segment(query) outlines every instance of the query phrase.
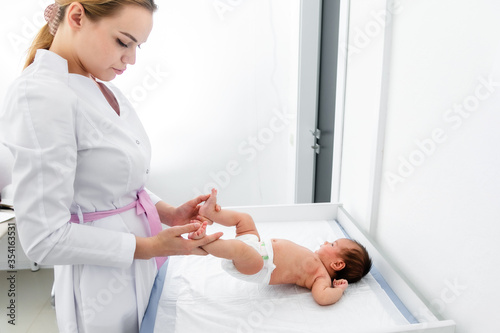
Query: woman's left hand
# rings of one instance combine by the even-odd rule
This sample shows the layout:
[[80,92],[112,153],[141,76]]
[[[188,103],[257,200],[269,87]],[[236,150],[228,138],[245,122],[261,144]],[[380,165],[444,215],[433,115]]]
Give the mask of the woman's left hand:
[[200,204],[208,199],[210,195],[201,195],[181,205],[176,208],[172,217],[171,226],[179,225],[183,225],[197,218],[199,213]]
[[[156,207],[160,216],[162,222],[170,226],[184,225],[188,223],[192,220],[199,220],[204,221],[203,217],[199,216],[199,212],[200,204],[205,201],[210,197],[210,193],[206,195],[201,195],[177,207],[173,207],[169,205],[164,202],[157,203]],[[220,207],[218,204],[215,210],[220,211]],[[212,224],[212,221],[206,221],[210,224]]]

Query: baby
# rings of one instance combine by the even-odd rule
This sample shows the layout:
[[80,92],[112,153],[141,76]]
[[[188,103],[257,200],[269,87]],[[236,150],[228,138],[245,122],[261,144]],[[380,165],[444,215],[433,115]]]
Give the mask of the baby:
[[[321,305],[329,305],[337,302],[341,297],[348,284],[359,280],[368,273],[371,267],[371,260],[365,248],[355,241],[343,238],[337,240],[332,243],[326,242],[315,252],[290,241],[282,239],[261,240],[253,220],[251,216],[245,213],[222,209],[216,203],[217,191],[213,189],[210,198],[200,207],[199,214],[207,219],[225,226],[236,226],[236,235],[235,239],[226,240],[220,239],[201,247],[208,253],[220,258],[228,259],[223,261],[222,266],[229,274],[244,280],[253,282],[273,285],[278,284],[293,284],[310,289],[314,300]],[[198,230],[189,235],[189,239],[198,239],[205,236],[207,221],[203,221]]]

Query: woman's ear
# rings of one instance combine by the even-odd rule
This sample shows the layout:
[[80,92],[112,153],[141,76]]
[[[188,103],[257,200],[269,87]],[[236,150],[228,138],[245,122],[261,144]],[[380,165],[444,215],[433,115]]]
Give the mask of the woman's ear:
[[85,17],[85,10],[81,3],[77,2],[74,2],[70,4],[66,10],[66,21],[70,29],[75,30],[80,30],[82,26],[82,22],[84,17]]
[[334,262],[331,262],[330,267],[335,271],[339,271],[345,268],[345,262],[342,260],[338,260]]

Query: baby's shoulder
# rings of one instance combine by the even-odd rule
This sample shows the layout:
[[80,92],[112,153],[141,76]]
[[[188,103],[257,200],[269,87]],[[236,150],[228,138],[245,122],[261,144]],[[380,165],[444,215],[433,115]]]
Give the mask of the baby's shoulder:
[[311,264],[303,270],[304,274],[305,286],[311,290],[314,284],[323,285],[327,287],[331,285],[331,279],[328,273],[323,265]]
[[306,275],[317,277],[324,276],[328,276],[328,271],[327,273],[326,269],[319,258],[313,253],[309,254],[305,254],[301,260],[302,264],[303,262],[302,268]]
[[325,268],[323,266],[323,270],[318,270],[318,272],[313,276],[312,285],[318,284],[320,285],[324,285],[330,287],[332,283],[332,280]]

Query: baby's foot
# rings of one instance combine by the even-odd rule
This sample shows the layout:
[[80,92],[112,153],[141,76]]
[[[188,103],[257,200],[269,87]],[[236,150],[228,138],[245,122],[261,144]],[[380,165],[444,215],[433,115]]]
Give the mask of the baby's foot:
[[[205,221],[206,222],[202,222],[198,230],[195,231],[188,234],[188,239],[195,240],[205,237],[206,233],[206,228],[208,223]],[[192,223],[199,223],[199,221],[192,221]]]
[[207,200],[200,208],[199,210],[199,214],[213,221],[214,221],[214,216],[217,211],[216,212],[217,198],[217,191],[216,189],[212,189],[210,197]]

